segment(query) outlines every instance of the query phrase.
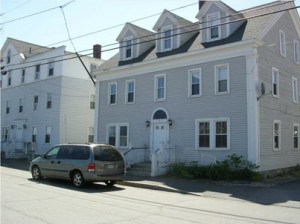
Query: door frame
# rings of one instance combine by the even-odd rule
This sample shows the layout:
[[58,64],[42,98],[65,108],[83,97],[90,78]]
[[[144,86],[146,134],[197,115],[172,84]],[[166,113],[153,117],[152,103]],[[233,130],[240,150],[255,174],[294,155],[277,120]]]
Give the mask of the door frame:
[[[151,117],[150,128],[150,154],[152,154],[155,149],[153,149],[154,137],[154,129],[155,125],[159,124],[163,124],[166,125],[166,143],[169,143],[170,138],[169,123],[169,117],[168,113],[165,109],[161,108],[158,108],[154,110]],[[166,117],[165,119],[153,119],[155,113],[160,110],[165,111]]]

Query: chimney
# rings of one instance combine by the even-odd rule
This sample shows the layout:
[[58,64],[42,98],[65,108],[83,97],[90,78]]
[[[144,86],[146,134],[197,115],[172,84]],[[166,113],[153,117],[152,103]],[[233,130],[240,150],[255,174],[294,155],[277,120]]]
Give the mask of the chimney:
[[93,57],[96,58],[101,59],[101,45],[97,44],[96,44],[94,45],[93,46]]
[[199,0],[199,11],[201,9],[205,2],[205,0],[203,1]]

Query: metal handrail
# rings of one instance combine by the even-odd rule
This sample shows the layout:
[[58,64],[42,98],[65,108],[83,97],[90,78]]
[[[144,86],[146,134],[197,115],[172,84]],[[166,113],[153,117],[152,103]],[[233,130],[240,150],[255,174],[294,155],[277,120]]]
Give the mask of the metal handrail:
[[130,152],[134,150],[141,149],[146,149],[149,147],[144,146],[146,147],[135,147],[130,149],[123,154],[126,155]]

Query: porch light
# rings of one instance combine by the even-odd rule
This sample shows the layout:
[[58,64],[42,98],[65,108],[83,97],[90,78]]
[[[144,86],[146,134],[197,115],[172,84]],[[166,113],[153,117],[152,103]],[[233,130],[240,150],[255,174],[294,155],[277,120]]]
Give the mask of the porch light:
[[146,123],[146,127],[149,127],[150,125],[150,121],[147,120],[145,123]]
[[25,130],[27,128],[26,124],[24,124],[23,127]]
[[173,122],[170,118],[168,121],[169,126],[172,126]]

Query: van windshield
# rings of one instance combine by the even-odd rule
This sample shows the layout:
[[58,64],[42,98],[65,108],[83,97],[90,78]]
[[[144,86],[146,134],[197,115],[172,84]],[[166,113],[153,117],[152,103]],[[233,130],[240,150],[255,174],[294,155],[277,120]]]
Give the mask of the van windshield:
[[98,146],[94,147],[94,159],[98,161],[118,161],[123,160],[122,156],[117,150],[112,147],[106,146]]

